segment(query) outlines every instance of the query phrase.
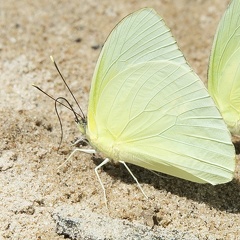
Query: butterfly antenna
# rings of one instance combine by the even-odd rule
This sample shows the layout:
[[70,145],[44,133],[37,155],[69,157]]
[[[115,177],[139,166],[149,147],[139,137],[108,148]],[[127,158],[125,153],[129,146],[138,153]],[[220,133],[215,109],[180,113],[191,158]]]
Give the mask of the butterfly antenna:
[[65,106],[65,104],[63,104],[60,102],[59,101],[59,100],[63,100],[66,101],[66,102],[69,107],[66,107],[70,109],[71,109],[75,116],[76,122],[79,122],[79,120],[76,113],[71,105],[67,99],[62,97],[58,97],[55,101],[55,110],[59,121],[61,132],[61,134],[59,146],[57,151],[59,151],[61,145],[63,140],[63,129],[61,120],[57,107],[57,103],[61,104]]
[[85,116],[79,104],[78,103],[78,102],[73,94],[64,78],[59,69],[55,61],[51,55],[50,58],[54,64],[56,69],[57,69],[57,70],[65,85],[72,96],[75,102],[80,110],[81,114],[82,114],[81,118],[84,119],[85,119]]
[[[83,117],[78,113],[75,111],[74,110],[71,105],[69,103],[69,106],[64,104],[64,103],[61,102],[56,99],[47,93],[39,87],[33,84],[32,86],[39,90],[40,91],[53,100],[63,106],[72,111],[75,115],[75,117],[77,116],[81,118]],[[69,107],[70,105],[71,107]]]

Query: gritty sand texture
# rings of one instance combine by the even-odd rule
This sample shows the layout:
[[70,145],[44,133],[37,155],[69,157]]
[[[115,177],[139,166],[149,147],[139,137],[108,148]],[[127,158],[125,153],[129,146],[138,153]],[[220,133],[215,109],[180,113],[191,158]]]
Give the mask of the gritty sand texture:
[[63,126],[64,136],[63,143],[59,152],[57,150],[60,139],[60,128],[54,109],[54,103],[30,85],[36,84],[55,97],[63,96],[71,99],[48,55],[53,55],[74,94],[86,113],[91,79],[100,49],[111,30],[125,15],[146,6],[153,7],[165,20],[190,64],[207,85],[208,60],[214,34],[219,20],[228,4],[228,0],[168,0],[149,0],[137,1],[131,0],[75,1],[54,1],[0,0],[0,124],[0,239],[56,239],[73,238],[71,231],[78,232],[76,239],[124,239],[151,239],[153,233],[159,234],[159,239],[240,239],[240,205],[239,160],[237,156],[237,166],[234,180],[227,184],[217,186],[201,185],[171,177],[157,176],[147,170],[134,166],[129,166],[150,199],[146,200],[130,175],[122,165],[107,164],[99,173],[106,188],[109,212],[106,209],[101,189],[93,169],[103,160],[84,153],[78,153],[62,167],[58,168],[67,158],[73,149],[70,142],[80,135],[71,113],[63,108],[59,108]]

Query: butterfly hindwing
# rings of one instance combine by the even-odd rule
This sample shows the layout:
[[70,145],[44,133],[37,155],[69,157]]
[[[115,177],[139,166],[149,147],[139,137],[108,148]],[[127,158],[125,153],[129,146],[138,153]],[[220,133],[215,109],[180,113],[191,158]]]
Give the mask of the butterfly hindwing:
[[143,9],[123,19],[111,33],[103,48],[98,61],[92,83],[89,102],[87,135],[92,145],[108,157],[116,161],[123,161],[196,182],[203,183],[208,182],[214,184],[224,183],[232,179],[235,164],[234,155],[234,150],[229,133],[214,103],[200,79],[192,70],[186,62],[173,37],[161,18],[152,9]]

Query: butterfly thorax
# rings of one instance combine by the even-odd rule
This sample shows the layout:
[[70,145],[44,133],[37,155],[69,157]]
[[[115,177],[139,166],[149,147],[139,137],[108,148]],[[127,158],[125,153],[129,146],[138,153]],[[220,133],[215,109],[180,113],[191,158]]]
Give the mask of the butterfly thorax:
[[110,159],[115,162],[117,162],[121,160],[119,156],[119,149],[120,143],[113,138],[109,133],[103,132],[100,134],[92,134],[87,128],[86,131],[86,137],[93,148],[104,157],[106,157]]

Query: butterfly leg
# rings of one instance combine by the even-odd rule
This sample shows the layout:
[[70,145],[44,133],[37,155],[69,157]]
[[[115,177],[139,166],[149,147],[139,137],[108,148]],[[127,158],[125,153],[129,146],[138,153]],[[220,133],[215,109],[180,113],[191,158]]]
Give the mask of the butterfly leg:
[[85,143],[87,146],[89,144],[87,139],[82,137],[78,138],[75,142],[70,145],[73,146],[74,146],[80,143]]
[[127,165],[124,161],[120,161],[118,162],[122,163],[131,175],[137,184],[139,188],[145,197],[148,199],[147,195],[145,193],[142,188],[137,179],[133,174]]
[[58,168],[58,169],[62,167],[62,166],[66,164],[66,162],[68,162],[77,151],[79,151],[91,154],[96,153],[97,152],[93,149],[82,149],[78,148],[74,150],[73,150],[71,154],[69,156]]
[[102,167],[104,165],[110,161],[109,157],[108,159],[107,157],[104,161],[95,168],[95,172],[102,188],[103,190],[105,203],[107,208],[108,208],[107,203],[106,193],[105,188],[102,182],[98,173],[98,169]]

